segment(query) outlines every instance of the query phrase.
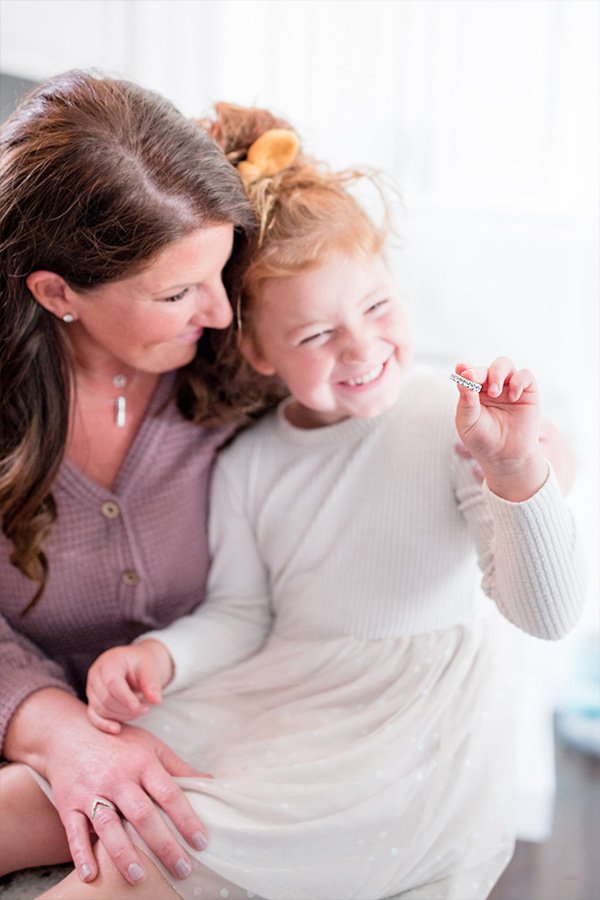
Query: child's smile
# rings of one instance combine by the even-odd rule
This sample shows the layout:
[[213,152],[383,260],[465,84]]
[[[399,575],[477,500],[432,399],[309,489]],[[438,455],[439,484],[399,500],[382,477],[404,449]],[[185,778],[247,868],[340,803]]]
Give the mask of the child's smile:
[[373,370],[365,375],[350,379],[341,383],[351,387],[361,387],[371,383],[380,377],[384,369],[385,363],[382,363]]
[[408,324],[390,273],[381,257],[355,258],[339,253],[332,256],[323,265],[289,276],[266,279],[252,310],[253,334],[242,336],[242,349],[253,366],[264,374],[277,374],[285,383],[295,399],[287,408],[290,419],[299,427],[316,427],[331,424],[347,417],[370,418],[390,409],[397,397],[402,373],[411,358],[411,340]]
[[340,381],[341,386],[355,391],[366,390],[377,385],[388,372],[390,363],[394,356],[393,350],[386,359],[364,374],[354,376],[345,380]]

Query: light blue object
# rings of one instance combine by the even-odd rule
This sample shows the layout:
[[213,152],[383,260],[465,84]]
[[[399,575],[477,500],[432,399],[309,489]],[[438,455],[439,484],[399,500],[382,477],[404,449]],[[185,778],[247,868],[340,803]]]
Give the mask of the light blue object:
[[557,711],[557,730],[562,739],[567,743],[587,752],[600,756],[600,640],[595,636],[583,640],[575,651],[571,674],[567,681],[562,702]]

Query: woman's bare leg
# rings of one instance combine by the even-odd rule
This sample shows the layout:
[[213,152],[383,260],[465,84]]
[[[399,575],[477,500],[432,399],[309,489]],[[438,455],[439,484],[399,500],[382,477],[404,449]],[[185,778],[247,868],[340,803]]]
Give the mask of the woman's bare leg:
[[30,867],[68,862],[71,858],[64,830],[55,808],[23,765],[13,763],[0,768],[0,817],[2,824],[0,831],[0,875]]
[[46,900],[159,900],[168,900],[180,897],[167,882],[151,860],[140,849],[139,853],[144,860],[144,867],[147,874],[145,880],[135,885],[128,884],[116,868],[102,845],[98,842],[94,848],[98,864],[99,874],[93,882],[83,883],[75,871],[40,897]]

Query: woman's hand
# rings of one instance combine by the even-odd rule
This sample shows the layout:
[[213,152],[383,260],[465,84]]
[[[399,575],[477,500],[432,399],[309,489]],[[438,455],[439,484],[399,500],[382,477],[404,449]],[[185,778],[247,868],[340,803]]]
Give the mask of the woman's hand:
[[[149,847],[176,878],[183,878],[192,871],[189,857],[157,809],[161,808],[187,842],[201,851],[207,846],[206,831],[172,777],[210,777],[196,771],[150,733],[132,726],[124,726],[119,735],[108,735],[98,730],[89,722],[84,704],[57,688],[48,688],[35,693],[24,701],[11,722],[6,748],[7,758],[26,762],[46,777],[52,787],[54,803],[64,826],[72,858],[82,881],[92,881],[98,873],[90,838],[91,826],[125,879],[130,885],[140,882],[145,876],[141,857],[125,831],[121,817],[131,823]],[[99,806],[91,823],[94,800],[106,800],[116,806],[120,814],[105,806]]]
[[167,649],[159,640],[149,639],[136,644],[111,648],[99,656],[89,669],[86,688],[89,719],[98,729],[117,735],[121,730],[120,722],[131,721],[149,710],[148,704],[158,704],[161,700],[161,688],[171,680],[173,673],[173,662]]
[[490,489],[500,496],[513,501],[526,500],[541,487],[548,475],[548,465],[540,449],[540,395],[534,376],[528,369],[517,370],[511,361],[504,357],[498,357],[487,367],[475,367],[460,363],[455,367],[456,374],[482,385],[479,393],[457,384],[459,395],[456,416],[456,426],[463,444],[479,465]]

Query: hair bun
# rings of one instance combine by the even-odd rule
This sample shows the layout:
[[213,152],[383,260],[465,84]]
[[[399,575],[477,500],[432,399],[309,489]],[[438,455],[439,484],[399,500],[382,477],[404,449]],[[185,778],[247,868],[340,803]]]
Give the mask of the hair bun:
[[294,162],[299,150],[299,139],[291,129],[275,128],[265,132],[252,143],[247,152],[246,159],[238,163],[237,169],[246,186],[262,177],[272,176],[288,168]]

